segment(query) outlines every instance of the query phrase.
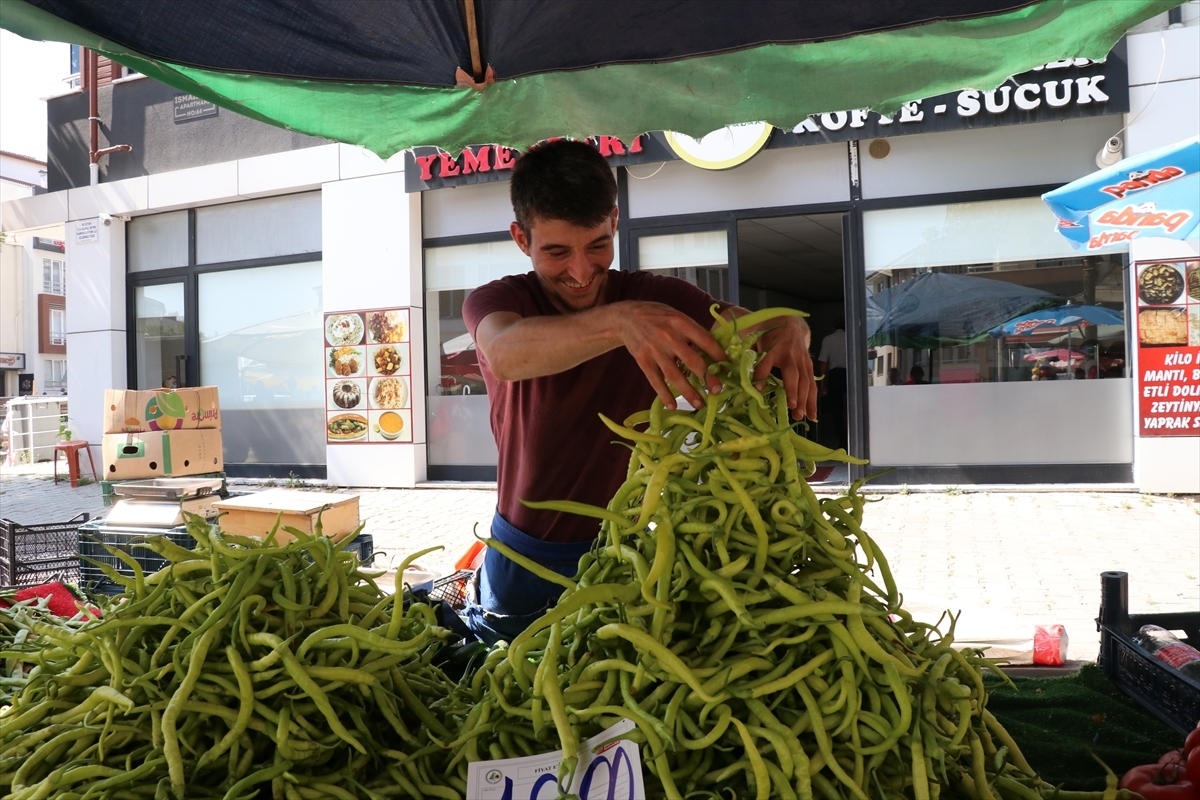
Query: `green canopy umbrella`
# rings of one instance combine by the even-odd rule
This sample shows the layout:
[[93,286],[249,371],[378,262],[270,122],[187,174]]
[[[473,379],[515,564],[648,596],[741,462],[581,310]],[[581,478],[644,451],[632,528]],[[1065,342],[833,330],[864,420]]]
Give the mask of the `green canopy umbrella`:
[[0,26],[27,38],[63,41],[85,46],[149,76],[252,118],[298,131],[363,146],[384,157],[415,146],[434,145],[454,152],[469,144],[498,144],[521,148],[554,135],[581,138],[601,133],[626,138],[654,129],[699,136],[733,123],[766,122],[789,130],[812,114],[863,107],[892,114],[902,103],[968,87],[989,91],[1014,74],[1062,58],[1102,59],[1128,28],[1177,4],[1179,0],[805,0],[758,0],[751,4],[722,0],[150,0],[2,0]]

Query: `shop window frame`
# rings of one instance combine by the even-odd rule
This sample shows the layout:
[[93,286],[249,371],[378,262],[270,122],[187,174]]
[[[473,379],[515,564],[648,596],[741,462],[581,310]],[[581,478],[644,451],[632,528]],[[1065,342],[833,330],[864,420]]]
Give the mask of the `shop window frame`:
[[[843,213],[843,259],[847,326],[848,386],[848,435],[850,452],[870,458],[869,420],[866,375],[868,364],[866,341],[866,298],[863,217],[864,211],[1036,197],[1060,187],[1062,183],[998,187],[862,199],[857,186],[852,186],[851,200],[817,204],[737,209],[679,215],[629,218],[626,168],[617,167],[618,195],[622,213],[618,220],[623,267],[637,269],[637,252],[632,242],[640,235],[711,230],[723,224],[734,227],[731,248],[736,251],[736,226],[739,220],[831,213]],[[1132,464],[1044,464],[1022,465],[1001,464],[939,467],[896,467],[874,480],[880,484],[963,483],[1132,483]],[[867,476],[869,468],[850,465],[851,480]],[[1131,326],[1126,325],[1126,352],[1132,352]],[[1126,307],[1130,309],[1129,284],[1126,280]],[[731,268],[736,260],[736,252],[731,257]],[[1128,256],[1124,268],[1129,269]]]
[[[131,272],[126,263],[126,354],[127,386],[133,389],[156,387],[139,387],[137,379],[136,317],[136,290],[141,287],[183,282],[184,291],[184,345],[185,365],[183,386],[200,386],[199,295],[199,276],[202,274],[323,261],[323,250],[312,252],[203,264],[197,264],[196,231],[196,208],[188,209],[187,230],[188,241],[186,266]],[[225,465],[226,474],[232,477],[277,478],[292,475],[298,478],[324,480],[327,476],[327,464],[231,463]],[[125,226],[126,252],[129,252],[128,241],[129,229]]]
[[[736,209],[676,215],[635,218],[630,216],[627,169],[617,166],[619,262],[623,270],[637,270],[637,249],[633,243],[639,236],[704,231],[726,227],[730,232],[730,287],[737,287],[736,225],[741,220],[832,213],[843,213],[843,257],[848,343],[848,430],[850,450],[870,458],[866,376],[868,365],[866,342],[866,298],[863,217],[864,211],[1035,197],[1060,187],[1061,183],[997,187],[862,199],[859,186],[853,183],[849,200],[814,204]],[[1053,483],[1057,482],[1132,483],[1132,464],[1052,464],[1020,465],[1004,464],[938,467],[899,467],[876,479],[880,483]],[[429,481],[495,481],[495,468],[427,465]],[[508,231],[491,232],[423,239],[422,248],[508,240]],[[851,479],[867,476],[868,468],[851,466]],[[1126,352],[1132,352],[1131,326],[1126,326]],[[1130,308],[1129,284],[1126,280],[1126,308]],[[424,262],[422,258],[422,290],[424,294]],[[730,301],[738,302],[736,293]],[[1129,270],[1128,256],[1124,269]]]

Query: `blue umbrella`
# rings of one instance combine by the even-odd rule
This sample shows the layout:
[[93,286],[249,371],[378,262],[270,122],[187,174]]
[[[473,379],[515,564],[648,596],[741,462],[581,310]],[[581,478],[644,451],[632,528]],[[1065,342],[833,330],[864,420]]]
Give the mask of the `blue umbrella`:
[[873,346],[891,345],[904,348],[924,349],[972,343],[986,337],[991,328],[1018,314],[1062,302],[1062,297],[1038,289],[1004,281],[947,273],[923,273],[868,297],[867,320],[868,345]]
[[1056,328],[1080,326],[1084,324],[1097,325],[1125,325],[1123,313],[1101,306],[1068,304],[1061,306],[1047,308],[1013,318],[990,330],[990,335],[995,338],[1018,336],[1034,333],[1046,328]]
[[1173,145],[1126,159],[1043,195],[1043,200],[1058,218],[1058,231],[1070,240],[1075,250],[1094,251],[1138,238],[1159,237],[1176,239],[1197,238],[1200,233],[1200,136]]

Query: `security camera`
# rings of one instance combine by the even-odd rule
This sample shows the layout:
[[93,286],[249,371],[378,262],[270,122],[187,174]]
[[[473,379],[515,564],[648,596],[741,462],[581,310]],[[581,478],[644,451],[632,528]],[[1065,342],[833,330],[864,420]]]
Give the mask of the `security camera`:
[[1122,159],[1123,155],[1123,145],[1122,140],[1118,137],[1114,136],[1107,141],[1097,154],[1095,160],[1097,167],[1102,169],[1116,163]]
[[99,213],[99,219],[102,224],[109,227],[112,223],[113,218],[112,215],[105,213]]

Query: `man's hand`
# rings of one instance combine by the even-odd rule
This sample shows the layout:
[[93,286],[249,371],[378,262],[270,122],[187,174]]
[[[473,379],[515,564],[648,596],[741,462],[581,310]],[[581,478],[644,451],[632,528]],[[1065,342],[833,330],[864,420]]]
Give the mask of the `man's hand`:
[[784,389],[793,418],[817,419],[817,386],[810,354],[811,332],[803,317],[783,317],[764,323],[769,329],[758,342],[758,348],[765,354],[757,366],[753,377],[756,382],[765,380],[773,368],[777,367],[781,370]]
[[695,408],[704,408],[705,400],[684,375],[684,368],[700,378],[710,393],[720,393],[722,386],[716,375],[706,374],[707,366],[702,353],[715,362],[726,361],[727,355],[710,333],[686,315],[664,304],[641,301],[614,303],[609,309],[617,314],[621,322],[620,335],[622,342],[638,364],[667,409],[676,409],[675,394],[668,386],[676,390]]

